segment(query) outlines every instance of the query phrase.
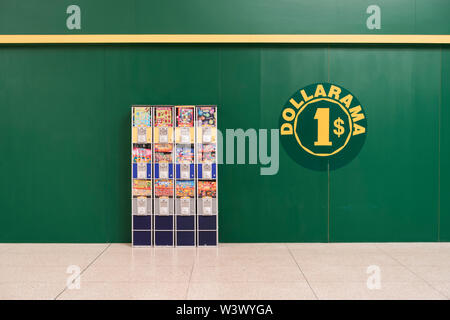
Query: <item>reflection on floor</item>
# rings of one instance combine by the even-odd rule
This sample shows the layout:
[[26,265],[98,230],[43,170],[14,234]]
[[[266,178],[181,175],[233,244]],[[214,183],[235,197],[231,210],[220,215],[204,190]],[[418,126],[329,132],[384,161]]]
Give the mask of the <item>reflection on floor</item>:
[[307,244],[293,243],[289,244],[222,244],[215,248],[133,248],[128,244],[0,244],[0,299],[450,299],[450,243],[355,243],[327,244],[321,243]]

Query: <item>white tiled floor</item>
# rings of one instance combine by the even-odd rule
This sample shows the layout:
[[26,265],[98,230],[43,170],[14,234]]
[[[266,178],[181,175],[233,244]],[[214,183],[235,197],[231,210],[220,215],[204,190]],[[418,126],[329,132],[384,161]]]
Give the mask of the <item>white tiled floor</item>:
[[[356,243],[326,244],[322,243],[306,244],[222,244],[215,248],[133,248],[128,244],[0,244],[0,299],[450,299],[450,243]],[[67,288],[67,279],[72,275],[66,271],[70,265],[78,266],[81,270],[79,290]],[[380,289],[368,289],[367,281],[371,274],[367,274],[367,267],[377,265],[380,271]]]

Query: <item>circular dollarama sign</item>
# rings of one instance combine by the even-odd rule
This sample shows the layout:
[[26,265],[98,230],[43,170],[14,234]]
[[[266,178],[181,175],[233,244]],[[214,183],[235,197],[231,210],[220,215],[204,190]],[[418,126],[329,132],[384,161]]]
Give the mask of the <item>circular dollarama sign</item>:
[[340,86],[328,83],[316,83],[303,88],[294,93],[286,103],[280,115],[280,132],[282,145],[290,156],[298,163],[305,167],[316,170],[332,170],[342,167],[355,158],[364,144],[367,132],[367,119],[363,108],[358,100],[351,92]]

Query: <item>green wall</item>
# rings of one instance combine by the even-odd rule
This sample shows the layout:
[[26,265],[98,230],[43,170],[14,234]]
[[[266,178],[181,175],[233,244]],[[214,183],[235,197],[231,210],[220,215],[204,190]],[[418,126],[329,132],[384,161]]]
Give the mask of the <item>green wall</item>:
[[296,90],[311,83],[332,81],[348,89],[363,103],[368,120],[368,133],[365,145],[356,159],[343,168],[329,172],[311,171],[298,165],[280,147],[280,169],[276,176],[260,176],[260,165],[221,165],[219,171],[220,242],[427,241],[450,241],[450,48],[445,46],[394,46],[220,45],[124,45],[106,46],[59,45],[55,46],[0,46],[0,242],[130,242],[130,237],[130,104],[217,104],[219,108],[219,127],[224,133],[226,128],[277,128],[282,106]]
[[439,216],[439,239],[442,241],[450,241],[450,157],[450,50],[447,46],[446,50],[442,50],[442,58],[441,63],[442,67],[441,72],[441,96],[439,124],[440,129],[439,144],[439,208],[438,212]]
[[345,167],[332,172],[317,172],[299,167],[280,147],[280,170],[276,176],[260,176],[260,165],[221,165],[219,173],[220,242],[334,241],[450,241],[450,180],[450,51],[448,47],[364,46],[263,46],[135,45],[131,46],[18,46],[0,47],[0,192],[0,242],[130,242],[130,222],[129,113],[131,104],[215,104],[219,105],[219,127],[224,133],[226,128],[277,128],[280,111],[287,98],[296,90],[311,83],[327,81],[342,85],[356,95],[365,108],[369,127],[366,142],[358,157]]
[[[130,242],[129,108],[131,104],[217,104],[219,108],[219,127],[224,132],[226,128],[277,128],[280,111],[287,99],[299,88],[317,82],[333,82],[345,87],[358,97],[368,117],[368,136],[359,156],[343,168],[329,172],[317,172],[300,167],[280,148],[280,171],[275,176],[260,176],[260,165],[220,165],[220,242],[323,241],[450,241],[450,99],[450,46],[344,45],[44,45],[0,46],[0,242]],[[22,1],[6,0],[0,2],[0,34],[206,33],[363,34],[449,34],[450,3],[446,0],[248,0],[147,1],[143,0],[60,0]],[[66,9],[71,3],[81,7],[81,30],[68,30]],[[368,30],[366,8],[373,3],[381,8],[381,29]]]

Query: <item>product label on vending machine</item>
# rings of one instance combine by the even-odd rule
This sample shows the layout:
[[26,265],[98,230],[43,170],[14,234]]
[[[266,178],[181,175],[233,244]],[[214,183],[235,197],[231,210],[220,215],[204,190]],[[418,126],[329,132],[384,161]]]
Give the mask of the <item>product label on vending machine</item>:
[[211,142],[211,135],[212,135],[211,131],[212,131],[210,127],[205,127],[207,128],[203,128],[203,142]]
[[166,127],[161,127],[159,130],[159,142],[162,143],[168,143],[168,130],[170,130]]
[[209,127],[205,127],[204,129],[203,127],[202,140],[203,142],[207,143],[211,142],[211,128]]
[[180,133],[181,139],[180,137],[181,143],[190,143],[190,128],[186,127],[182,127],[181,129],[180,127]]
[[159,207],[160,211],[159,214],[164,215],[168,215],[169,213],[169,199],[167,198],[159,198]]
[[147,213],[147,198],[145,197],[138,197],[137,200],[137,214],[140,215],[146,215]]
[[212,198],[208,197],[206,197],[202,199],[203,213],[205,215],[211,215],[212,213]]
[[212,165],[209,163],[204,163],[202,169],[202,174],[204,179],[211,179],[212,175]]
[[181,214],[184,215],[189,215],[190,213],[190,198],[181,198],[180,200]]
[[147,164],[145,163],[138,163],[137,166],[137,178],[140,179],[146,179],[147,175]]
[[169,173],[168,175],[169,169],[169,164],[164,162],[159,164],[159,174],[160,178],[167,179],[168,179]]
[[190,165],[188,164],[181,164],[180,167],[180,173],[181,179],[189,179],[190,169]]
[[140,143],[146,143],[147,141],[147,136],[146,138],[147,133],[147,129],[144,127],[138,127],[137,130],[137,142]]

